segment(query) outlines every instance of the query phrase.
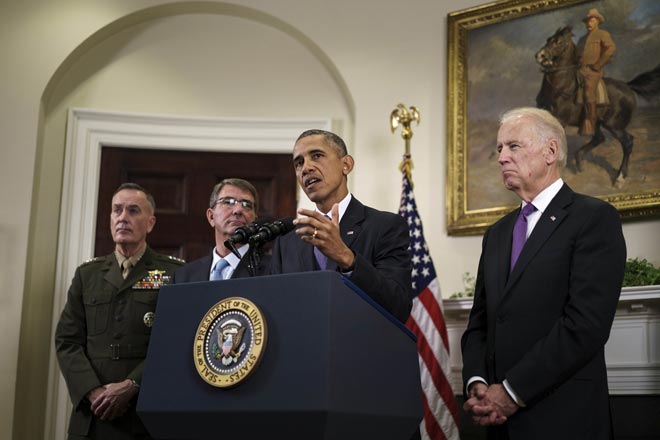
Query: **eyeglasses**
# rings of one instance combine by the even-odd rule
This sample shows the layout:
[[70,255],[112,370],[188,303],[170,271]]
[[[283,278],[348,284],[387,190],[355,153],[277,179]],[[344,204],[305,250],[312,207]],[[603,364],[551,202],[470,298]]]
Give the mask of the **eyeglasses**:
[[223,208],[227,208],[228,209],[234,207],[237,203],[241,205],[245,210],[254,210],[254,202],[245,199],[239,200],[233,197],[224,197],[217,199],[213,206],[219,205]]

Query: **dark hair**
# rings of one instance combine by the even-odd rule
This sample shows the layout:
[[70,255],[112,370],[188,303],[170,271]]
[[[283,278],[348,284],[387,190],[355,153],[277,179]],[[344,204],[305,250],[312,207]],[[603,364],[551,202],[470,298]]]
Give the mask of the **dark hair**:
[[297,138],[296,143],[300,140],[304,138],[309,136],[318,135],[322,136],[328,145],[334,147],[340,153],[340,157],[346,156],[348,153],[347,148],[343,139],[334,133],[327,131],[319,129],[311,129],[305,131]]
[[148,192],[145,188],[140,185],[131,182],[127,182],[122,184],[117,188],[113,194],[113,197],[119,192],[127,189],[140,191],[145,194],[148,201],[151,206],[154,213],[155,213],[156,206],[155,201],[153,197],[150,192]]
[[243,190],[251,193],[254,199],[254,209],[256,214],[258,211],[259,200],[256,188],[249,182],[246,180],[238,178],[227,178],[215,185],[210,196],[209,206],[212,210],[217,200],[218,195],[224,186],[229,185],[234,186]]

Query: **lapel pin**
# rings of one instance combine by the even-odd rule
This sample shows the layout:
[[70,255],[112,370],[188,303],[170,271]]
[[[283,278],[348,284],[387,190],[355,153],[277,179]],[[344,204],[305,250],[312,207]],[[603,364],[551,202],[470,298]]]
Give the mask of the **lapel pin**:
[[553,215],[551,216],[550,217],[551,221],[553,221],[553,223],[556,219],[557,218]]
[[354,232],[352,229],[351,231],[347,231],[346,235],[353,235],[354,233]]

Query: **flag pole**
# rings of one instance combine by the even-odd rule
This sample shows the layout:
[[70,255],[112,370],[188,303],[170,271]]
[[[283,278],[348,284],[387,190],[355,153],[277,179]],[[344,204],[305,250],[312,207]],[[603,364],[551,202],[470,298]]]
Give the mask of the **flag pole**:
[[449,338],[442,308],[442,298],[435,268],[424,236],[423,229],[412,187],[411,171],[413,167],[410,150],[410,141],[413,135],[411,128],[411,122],[419,123],[420,117],[418,109],[413,106],[408,109],[401,103],[390,115],[390,126],[393,134],[400,124],[402,128],[401,135],[405,142],[405,152],[399,168],[403,174],[402,191],[399,213],[409,227],[409,251],[411,255],[411,272],[412,292],[414,296],[411,313],[406,322],[406,326],[416,335],[417,340],[421,385],[424,397],[423,401],[424,415],[419,427],[419,433],[422,440],[460,440],[459,429],[459,410],[449,379],[451,372],[449,352]]
[[399,166],[399,170],[406,173],[406,176],[410,182],[412,189],[413,185],[411,177],[411,171],[413,167],[410,150],[410,141],[413,135],[411,127],[411,122],[416,122],[418,126],[420,119],[420,114],[418,110],[415,106],[411,106],[408,110],[402,103],[398,103],[397,108],[391,112],[390,119],[390,125],[391,131],[393,134],[400,125],[402,128],[401,135],[405,143],[405,150],[403,160]]

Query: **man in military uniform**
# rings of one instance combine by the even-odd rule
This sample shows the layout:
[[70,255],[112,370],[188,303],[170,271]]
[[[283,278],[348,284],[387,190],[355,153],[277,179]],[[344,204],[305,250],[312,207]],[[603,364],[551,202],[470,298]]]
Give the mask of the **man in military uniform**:
[[210,196],[209,207],[206,211],[206,217],[209,224],[214,230],[215,240],[215,246],[209,254],[197,260],[191,262],[175,272],[175,282],[179,283],[237,278],[268,274],[270,270],[270,255],[262,254],[261,249],[252,249],[251,255],[256,257],[252,273],[248,267],[248,262],[251,258],[248,254],[250,244],[237,244],[236,248],[241,257],[237,257],[224,243],[232,236],[238,228],[244,227],[256,221],[259,202],[256,188],[248,181],[237,178],[227,178],[215,185]]
[[580,67],[579,72],[583,80],[584,91],[583,96],[584,110],[582,124],[579,131],[580,135],[594,135],[597,121],[597,89],[602,78],[604,65],[608,63],[617,49],[609,32],[599,28],[600,24],[606,20],[595,8],[590,10],[587,16],[583,20],[588,31],[587,35],[580,42],[579,46],[580,60]]
[[135,410],[159,289],[170,282],[173,272],[184,263],[179,259],[158,254],[147,246],[146,237],[157,221],[154,215],[155,205],[153,198],[144,188],[132,183],[125,183],[118,188],[112,198],[111,233],[116,246],[113,254],[88,261],[77,268],[68,293],[67,301],[57,326],[55,336],[57,358],[74,406],[69,425],[69,439],[123,439],[150,438],[138,417]]

